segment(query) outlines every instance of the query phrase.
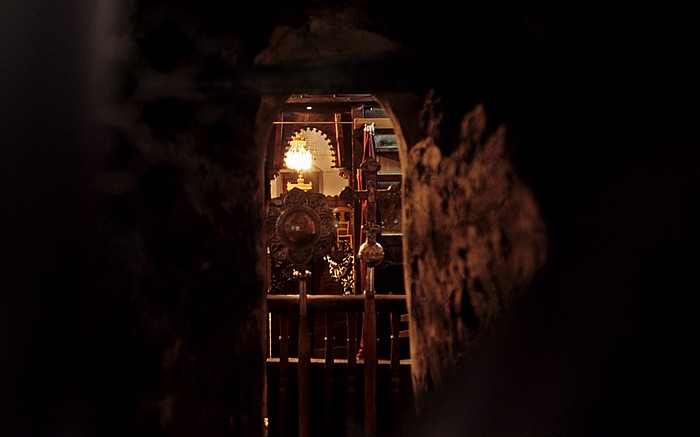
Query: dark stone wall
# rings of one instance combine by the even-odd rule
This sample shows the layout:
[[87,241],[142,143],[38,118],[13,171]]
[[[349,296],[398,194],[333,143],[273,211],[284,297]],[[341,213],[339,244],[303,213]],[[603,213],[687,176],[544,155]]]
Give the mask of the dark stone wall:
[[681,56],[696,40],[692,13],[637,5],[630,9],[607,4],[486,2],[457,8],[447,1],[416,8],[387,1],[303,2],[123,1],[102,9],[93,2],[75,0],[59,6],[8,5],[2,15],[2,182],[2,373],[2,432],[13,435],[262,435],[264,297],[261,240],[265,130],[282,100],[290,93],[375,92],[399,126],[406,179],[407,290],[410,295],[414,383],[424,409],[413,435],[582,435],[673,433],[693,426],[691,404],[677,401],[698,394],[697,360],[691,352],[698,336],[694,268],[698,238],[698,75],[693,63]]
[[221,30],[211,12],[197,5],[136,2],[115,9],[115,27],[105,38],[128,56],[107,58],[116,79],[129,85],[115,89],[113,102],[99,120],[111,139],[104,146],[97,186],[106,208],[101,222],[113,265],[120,266],[129,284],[116,290],[125,305],[123,364],[114,371],[123,373],[124,388],[119,389],[126,407],[120,425],[126,435],[261,435],[263,431],[264,287],[262,224],[263,191],[262,168],[265,150],[256,144],[256,119],[261,97],[232,94],[211,96],[197,89],[196,78],[205,68],[214,68],[227,57],[245,60],[256,35],[232,35],[228,26]]

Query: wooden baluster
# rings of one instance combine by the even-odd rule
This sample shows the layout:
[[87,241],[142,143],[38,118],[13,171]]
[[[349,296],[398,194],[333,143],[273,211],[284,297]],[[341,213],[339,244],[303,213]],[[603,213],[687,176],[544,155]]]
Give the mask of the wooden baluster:
[[334,369],[334,336],[333,313],[325,312],[325,335],[324,368],[325,374],[324,387],[325,413],[324,417],[325,435],[332,436],[333,412]]
[[307,289],[306,291],[307,279],[311,273],[307,270],[299,282],[299,312],[300,316],[299,321],[298,360],[298,380],[299,420],[299,437],[309,437],[310,435],[310,362],[311,350],[309,324],[307,312]]
[[399,311],[391,311],[391,350],[390,373],[391,400],[392,404],[391,409],[391,415],[392,431],[399,432],[401,420],[400,413],[400,331],[401,315]]
[[279,391],[278,430],[279,437],[284,437],[288,434],[286,429],[287,425],[286,421],[287,415],[287,405],[289,361],[289,316],[283,313],[279,315],[280,321],[280,333],[279,337],[280,349],[279,372]]
[[365,406],[364,410],[365,414],[364,420],[365,424],[365,437],[375,437],[377,426],[376,403],[376,376],[377,358],[376,351],[377,347],[376,326],[376,305],[374,291],[374,267],[367,267],[367,289],[365,292],[365,301],[364,324],[363,332],[364,338],[364,400]]
[[347,401],[346,410],[347,414],[346,429],[346,435],[350,437],[359,436],[360,432],[357,421],[356,405],[357,401],[357,370],[356,355],[357,351],[356,347],[357,343],[357,312],[347,312]]

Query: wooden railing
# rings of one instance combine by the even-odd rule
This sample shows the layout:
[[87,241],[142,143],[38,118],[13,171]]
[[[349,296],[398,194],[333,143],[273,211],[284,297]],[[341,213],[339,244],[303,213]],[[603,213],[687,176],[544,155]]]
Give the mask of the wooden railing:
[[[334,328],[331,317],[325,316],[325,326],[323,368],[323,406],[328,411],[323,412],[323,435],[332,435],[334,413],[333,406],[334,389],[338,366],[346,366],[343,372],[347,379],[343,385],[347,390],[346,410],[344,416],[344,431],[347,436],[375,437],[377,433],[377,314],[388,314],[390,318],[390,355],[388,360],[390,380],[391,417],[392,429],[398,429],[401,419],[401,379],[400,375],[401,357],[401,317],[407,315],[406,295],[307,295],[301,292],[300,295],[267,295],[267,310],[274,317],[278,317],[279,327],[279,382],[279,394],[276,418],[270,418],[271,429],[270,435],[285,437],[295,435],[306,437],[311,436],[311,366],[312,360],[308,314],[347,314],[346,360],[337,360],[334,356],[335,339],[333,334]],[[298,338],[297,379],[298,403],[298,432],[288,427],[287,420],[289,410],[294,404],[294,399],[288,399],[290,378],[290,364],[295,362],[290,356],[290,320],[297,317],[299,329]],[[356,410],[358,389],[356,376],[358,367],[357,352],[357,322],[364,318],[363,327],[364,359],[359,363],[363,368],[363,414]],[[357,429],[358,417],[363,419],[362,431]],[[402,384],[410,384],[409,380]]]

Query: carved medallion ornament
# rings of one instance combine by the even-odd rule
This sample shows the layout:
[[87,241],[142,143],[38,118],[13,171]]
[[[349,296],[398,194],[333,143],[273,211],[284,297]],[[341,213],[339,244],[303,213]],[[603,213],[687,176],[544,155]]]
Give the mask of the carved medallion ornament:
[[307,192],[294,187],[292,190],[280,197],[270,200],[267,205],[265,227],[271,259],[278,262],[290,262],[299,273],[305,271],[308,265],[314,257],[322,257],[330,253],[332,244],[335,240],[334,218],[323,194]]

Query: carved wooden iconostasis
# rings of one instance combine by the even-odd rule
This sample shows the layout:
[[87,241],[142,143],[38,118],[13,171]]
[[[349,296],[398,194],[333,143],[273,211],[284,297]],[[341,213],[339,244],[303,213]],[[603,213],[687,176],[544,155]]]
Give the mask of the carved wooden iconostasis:
[[[371,95],[356,95],[314,96],[291,96],[276,121],[268,148],[266,169],[268,198],[273,199],[284,195],[298,179],[297,171],[286,168],[284,158],[293,136],[302,138],[313,155],[312,168],[302,172],[303,182],[311,184],[310,192],[324,194],[338,226],[337,236],[330,254],[320,259],[314,259],[308,269],[312,272],[308,294],[362,294],[357,257],[357,251],[361,244],[361,209],[359,203],[349,204],[340,199],[339,194],[348,186],[357,188],[358,173],[363,156],[364,139],[363,132],[366,125],[371,124],[375,130],[374,141],[376,160],[382,166],[377,176],[377,188],[386,190],[391,184],[400,188],[402,175],[394,129],[385,112]],[[401,200],[377,203],[381,235],[378,241],[385,249],[385,262],[376,269],[376,291],[381,294],[404,294],[403,277],[401,221]],[[298,284],[293,278],[293,266],[270,261],[268,268],[268,292],[274,294],[298,294]],[[335,353],[341,358],[344,352],[340,350]],[[339,331],[338,339],[346,335]],[[321,354],[322,344],[316,348]],[[338,330],[344,329],[339,321]]]

